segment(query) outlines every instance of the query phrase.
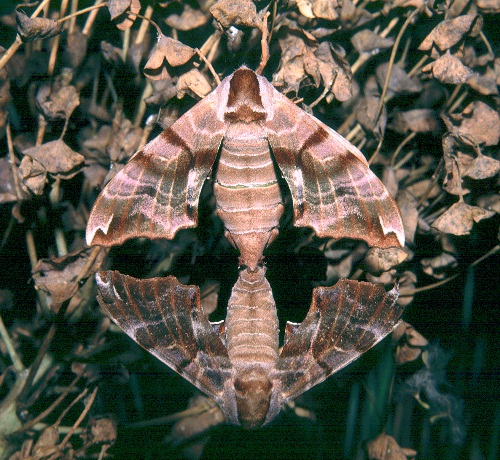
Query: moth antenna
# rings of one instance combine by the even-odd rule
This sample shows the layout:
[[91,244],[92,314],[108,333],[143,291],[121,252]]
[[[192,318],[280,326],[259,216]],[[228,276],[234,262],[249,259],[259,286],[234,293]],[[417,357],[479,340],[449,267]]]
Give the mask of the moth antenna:
[[270,56],[269,53],[269,45],[267,41],[268,36],[269,32],[267,26],[267,20],[270,14],[269,12],[266,12],[262,21],[261,31],[262,35],[261,40],[261,45],[262,51],[261,60],[259,66],[256,71],[257,74],[260,75],[262,74],[265,67],[266,66]]

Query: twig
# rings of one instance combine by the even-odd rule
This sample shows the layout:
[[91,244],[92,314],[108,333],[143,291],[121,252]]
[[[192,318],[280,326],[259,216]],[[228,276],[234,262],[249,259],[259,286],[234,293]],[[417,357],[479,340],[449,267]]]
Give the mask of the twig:
[[[95,400],[98,391],[98,387],[95,387],[89,398],[86,405],[84,409],[72,427],[58,447],[62,450],[71,437],[82,422],[85,417],[88,413]],[[87,391],[86,388],[82,394],[76,399],[81,399]]]
[[387,72],[386,78],[381,95],[379,104],[376,111],[376,115],[374,118],[375,122],[377,121],[381,114],[385,98],[387,92],[394,63],[396,54],[402,37],[405,31],[415,16],[421,12],[422,7],[419,7],[411,13],[401,28],[394,43],[389,62],[389,66]]
[[494,247],[485,254],[469,265],[465,268],[447,278],[435,283],[417,288],[414,288],[413,290],[406,292],[404,288],[402,288],[400,293],[400,297],[411,297],[419,293],[434,289],[448,283],[459,276],[465,273],[469,268],[474,267],[489,257],[499,252],[500,252],[500,245],[497,245]]
[[28,422],[13,434],[19,434],[24,432],[30,429],[50,414],[64,399],[73,389],[83,374],[83,370],[79,372],[72,382],[58,398],[46,409],[36,417]]
[[262,50],[261,61],[256,71],[257,74],[261,75],[270,58],[269,51],[269,45],[267,39],[268,35],[267,20],[270,14],[268,11],[264,16],[262,22],[261,31],[262,35],[261,40],[261,48]]
[[15,369],[17,374],[24,372],[25,368],[18,354],[7,330],[3,321],[3,319],[0,314],[0,336],[3,340]]
[[[19,34],[17,34],[14,42],[4,54],[0,60],[0,71],[17,51],[23,42]],[[36,18],[39,14],[51,0],[43,0],[42,2],[36,9],[30,17],[31,18]]]

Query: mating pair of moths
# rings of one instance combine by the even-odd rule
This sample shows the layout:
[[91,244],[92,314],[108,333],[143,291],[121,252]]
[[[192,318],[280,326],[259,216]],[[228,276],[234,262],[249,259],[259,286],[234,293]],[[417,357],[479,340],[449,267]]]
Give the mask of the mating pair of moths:
[[370,170],[362,153],[337,133],[293,104],[265,79],[244,66],[221,82],[217,88],[160,135],[142,148],[106,186],[97,199],[91,213],[87,229],[87,243],[109,246],[137,237],[172,239],[178,230],[196,226],[198,203],[202,186],[214,167],[214,190],[218,215],[224,223],[226,237],[239,250],[241,270],[229,301],[225,323],[211,324],[201,308],[199,287],[182,285],[173,277],[138,280],[114,271],[98,273],[99,302],[117,324],[135,341],[216,401],[229,423],[251,428],[262,426],[276,417],[282,406],[354,360],[393,330],[402,312],[396,301],[398,293],[396,288],[387,293],[381,285],[341,279],[334,287],[315,287],[309,313],[301,324],[287,323],[284,346],[279,353],[277,308],[262,263],[264,249],[276,238],[284,206],[277,175],[279,168],[292,195],[295,225],[312,227],[318,237],[363,239],[370,245],[384,248],[404,245],[404,232],[398,208],[384,186]]

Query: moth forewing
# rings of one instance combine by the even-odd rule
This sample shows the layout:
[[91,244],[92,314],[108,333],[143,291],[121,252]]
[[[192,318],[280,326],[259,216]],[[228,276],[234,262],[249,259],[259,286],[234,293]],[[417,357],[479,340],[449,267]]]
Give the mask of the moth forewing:
[[279,220],[283,212],[283,202],[274,168],[274,160],[282,172],[292,195],[295,225],[312,227],[320,237],[363,239],[370,245],[380,247],[403,246],[404,232],[398,208],[382,183],[370,170],[361,152],[337,133],[312,116],[307,114],[280,93],[263,77],[243,66],[221,82],[215,90],[135,155],[101,192],[92,209],[87,228],[87,244],[115,245],[134,237],[161,238],[172,239],[178,230],[196,225],[198,203],[202,185],[212,168],[220,149],[220,156],[214,187],[218,213],[224,223],[227,237],[240,252],[240,264],[255,269],[262,259],[264,249],[277,237]]

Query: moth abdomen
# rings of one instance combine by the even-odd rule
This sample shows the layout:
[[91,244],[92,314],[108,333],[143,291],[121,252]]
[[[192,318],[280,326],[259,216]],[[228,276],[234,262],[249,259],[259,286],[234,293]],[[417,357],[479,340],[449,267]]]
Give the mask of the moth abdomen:
[[277,228],[284,209],[280,187],[277,178],[266,135],[259,123],[253,123],[251,128],[246,124],[235,123],[227,131],[222,147],[215,178],[214,191],[217,203],[217,213],[224,223],[227,238],[240,252],[240,263],[254,270],[261,261],[264,249],[277,235]]

